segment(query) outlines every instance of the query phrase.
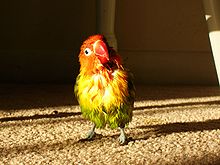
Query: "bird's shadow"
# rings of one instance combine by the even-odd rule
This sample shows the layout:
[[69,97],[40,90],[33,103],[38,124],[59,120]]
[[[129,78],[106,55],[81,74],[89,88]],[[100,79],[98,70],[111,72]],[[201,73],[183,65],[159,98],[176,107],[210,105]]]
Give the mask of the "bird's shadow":
[[90,142],[103,139],[104,137],[106,137],[101,134],[95,133],[93,137],[89,139],[87,138],[83,138],[78,140],[78,142]]
[[134,134],[131,133],[130,136],[130,141],[142,140],[146,140],[150,137],[155,137],[166,136],[166,135],[174,133],[191,132],[191,133],[201,131],[208,131],[220,129],[220,119],[215,119],[211,120],[202,121],[194,122],[179,122],[163,124],[147,125],[141,125],[131,129],[140,129],[141,131]]

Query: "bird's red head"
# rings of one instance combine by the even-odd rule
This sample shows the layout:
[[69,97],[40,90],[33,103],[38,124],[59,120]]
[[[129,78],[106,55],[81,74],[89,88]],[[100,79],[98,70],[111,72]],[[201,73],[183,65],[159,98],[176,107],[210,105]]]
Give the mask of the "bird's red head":
[[109,58],[108,45],[106,41],[106,40],[103,35],[97,34],[99,35],[94,35],[89,37],[88,39],[84,41],[82,46],[81,47],[80,56],[79,54],[79,59],[81,66],[81,67],[91,65],[95,62],[95,63],[99,63],[103,65],[109,61]]

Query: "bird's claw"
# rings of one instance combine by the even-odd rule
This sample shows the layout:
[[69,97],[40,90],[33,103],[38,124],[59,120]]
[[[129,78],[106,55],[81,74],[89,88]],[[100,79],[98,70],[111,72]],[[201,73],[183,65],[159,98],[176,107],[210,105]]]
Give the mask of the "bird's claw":
[[87,140],[91,140],[94,136],[95,135],[95,131],[96,125],[94,123],[91,129],[88,133],[86,138]]
[[124,128],[119,128],[121,133],[120,134],[119,138],[118,139],[120,144],[123,145],[127,143],[127,139],[126,135],[124,131]]
[[95,133],[94,131],[89,131],[87,136],[86,139],[89,140],[90,140],[94,137]]
[[125,135],[121,134],[118,139],[119,143],[122,145],[126,144],[126,141],[127,139]]

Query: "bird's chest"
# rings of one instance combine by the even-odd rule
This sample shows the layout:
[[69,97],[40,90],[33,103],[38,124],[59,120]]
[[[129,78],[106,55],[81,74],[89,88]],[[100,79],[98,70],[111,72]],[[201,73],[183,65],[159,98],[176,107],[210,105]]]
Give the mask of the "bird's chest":
[[127,85],[126,81],[119,76],[113,75],[110,77],[107,75],[97,74],[93,74],[95,75],[84,77],[81,81],[81,83],[79,83],[80,103],[92,107],[90,108],[104,107],[105,109],[109,109],[112,105],[116,106],[120,106],[121,102],[122,103],[127,92]]
[[82,88],[82,94],[85,98],[86,101],[97,105],[102,103],[106,98],[109,92],[110,93],[112,94],[110,95],[114,95],[113,88],[112,89],[112,84],[111,80],[107,77],[104,76],[100,74],[97,74],[90,77],[87,77],[87,78],[83,87]]

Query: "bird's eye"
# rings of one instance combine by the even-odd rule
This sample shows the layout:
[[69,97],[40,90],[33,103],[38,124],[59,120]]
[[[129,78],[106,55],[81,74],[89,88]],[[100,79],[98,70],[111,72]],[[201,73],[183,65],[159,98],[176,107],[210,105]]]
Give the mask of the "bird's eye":
[[87,56],[90,56],[92,52],[91,49],[87,48],[84,50],[84,54]]

